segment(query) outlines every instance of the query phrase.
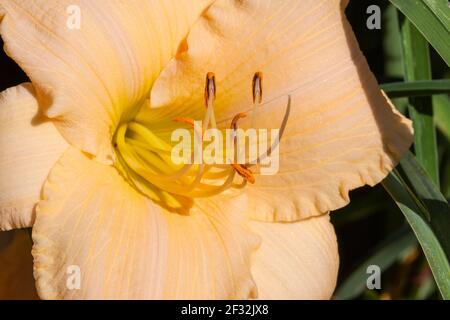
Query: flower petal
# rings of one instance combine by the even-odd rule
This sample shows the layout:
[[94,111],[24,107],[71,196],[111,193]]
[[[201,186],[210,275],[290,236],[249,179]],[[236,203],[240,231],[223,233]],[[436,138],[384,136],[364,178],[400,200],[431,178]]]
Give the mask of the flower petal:
[[135,113],[142,100],[147,97],[153,82],[166,62],[173,57],[181,41],[186,35],[190,26],[198,17],[210,0],[131,1],[127,0],[96,1],[86,0],[36,1],[22,0],[1,0],[5,15],[0,26],[0,32],[5,42],[5,50],[27,73],[37,88],[42,107],[47,116],[55,120],[58,128],[69,142],[105,161],[111,157],[111,137],[120,121],[125,121]]
[[16,228],[23,228],[32,226],[34,218],[34,208],[39,199],[42,186],[51,168],[62,154],[68,145],[51,122],[37,114],[38,108],[33,87],[29,84],[24,84],[6,90],[0,93],[0,147],[1,151],[0,156],[0,230],[8,230]]
[[[52,171],[44,188],[44,200],[38,204],[36,222],[33,230],[35,269],[38,292],[41,298],[132,299],[180,299],[247,298],[253,295],[255,287],[250,272],[250,255],[259,243],[259,239],[243,224],[245,214],[240,214],[238,209],[245,207],[244,198],[205,200],[196,204],[188,215],[181,215],[165,211],[130,187],[113,168],[88,159],[78,151],[71,149],[61,159]],[[73,278],[79,270],[81,275],[80,290],[76,289],[76,282]],[[73,286],[65,286],[68,280]]]
[[329,215],[318,216],[298,222],[284,223],[251,222],[251,228],[262,237],[262,243],[253,260],[252,273],[257,284],[259,299],[329,299],[334,291],[338,274],[339,260],[336,238],[333,227],[329,221]]
[[[228,127],[233,116],[242,112],[252,112],[252,80],[255,72],[263,72],[263,98],[267,103],[257,108],[255,127],[269,129],[281,127],[285,114],[289,115],[280,147],[280,169],[277,175],[256,176],[256,185],[246,188],[251,198],[250,209],[254,214],[253,218],[265,221],[293,221],[319,215],[348,204],[348,191],[366,184],[373,185],[382,180],[412,143],[412,131],[410,121],[394,111],[390,102],[383,95],[360,50],[342,9],[346,2],[325,0],[250,0],[246,1],[218,0],[205,13],[192,29],[187,41],[187,49],[168,65],[156,82],[151,95],[153,107],[176,107],[177,114],[190,113],[198,117],[204,113],[203,98],[204,77],[208,71],[216,74],[217,97],[215,107],[219,125]],[[251,116],[238,123],[241,128],[251,127]],[[288,94],[292,98],[288,113]]]
[[31,300],[38,299],[35,286],[35,282],[33,276],[33,262],[31,254],[31,250],[32,242],[30,237],[26,230],[16,230],[7,232],[0,232],[0,300]]

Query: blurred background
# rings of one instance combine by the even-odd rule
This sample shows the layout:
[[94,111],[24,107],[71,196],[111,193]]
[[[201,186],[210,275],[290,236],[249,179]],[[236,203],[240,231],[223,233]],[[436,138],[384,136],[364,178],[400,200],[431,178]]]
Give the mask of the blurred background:
[[[382,186],[379,185],[373,188],[362,188],[351,193],[351,204],[331,215],[337,232],[341,259],[341,264],[337,289],[335,293],[335,299],[440,299],[439,294],[426,260],[410,228],[406,223],[403,215]],[[397,12],[388,0],[379,0],[375,1],[351,1],[346,13],[372,70],[380,83],[403,81],[403,70],[401,40],[399,32],[399,20]],[[438,137],[441,180],[441,189],[448,200],[450,196],[450,148],[448,132],[444,129],[438,131]],[[0,51],[0,91],[26,81],[27,77],[16,64]],[[450,69],[431,48],[433,79],[450,78]],[[366,25],[369,16],[366,12],[368,5],[376,4],[381,8],[382,16],[381,29],[369,30]],[[382,270],[380,290],[368,290],[366,285],[368,265],[377,265]],[[393,101],[400,111],[406,112],[407,99],[394,99]],[[436,104],[446,104],[450,107],[448,96],[435,96]]]
[[[397,206],[381,185],[372,188],[368,187],[353,191],[350,195],[352,201],[350,205],[333,213],[332,219],[337,231],[341,258],[341,265],[338,288],[334,296],[339,299],[440,299],[439,293],[426,260],[416,239]],[[380,83],[403,81],[404,77],[401,38],[399,30],[400,19],[397,10],[387,1],[380,0],[376,1],[351,1],[346,13],[372,70]],[[438,137],[441,189],[448,201],[450,195],[450,148],[447,131],[438,125]],[[450,78],[450,69],[436,52],[430,46],[433,79]],[[368,276],[366,272],[368,265],[379,265],[382,271],[381,290],[367,290],[365,280]],[[366,11],[370,4],[377,4],[382,9],[382,24],[380,30],[367,30],[366,23],[368,15]],[[449,96],[435,96],[433,103],[450,107]],[[406,112],[407,98],[392,100],[401,112]]]

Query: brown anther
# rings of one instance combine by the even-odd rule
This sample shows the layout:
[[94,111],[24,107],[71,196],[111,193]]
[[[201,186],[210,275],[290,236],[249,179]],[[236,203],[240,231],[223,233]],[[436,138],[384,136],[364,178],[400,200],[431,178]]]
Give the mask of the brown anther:
[[236,114],[232,120],[230,128],[234,130],[237,130],[237,124],[239,120],[246,117],[247,115],[244,113],[238,113],[237,116]]
[[[190,125],[195,131],[195,120],[191,118],[183,117],[177,117],[172,120],[179,123],[184,123]],[[203,127],[202,129],[202,133],[198,132],[201,136],[203,139],[204,129]]]
[[256,72],[253,78],[252,87],[253,99],[253,103],[257,103],[260,104],[262,103],[263,87],[262,88],[263,77],[262,72]]
[[206,76],[205,86],[205,90],[204,94],[205,102],[206,107],[208,107],[208,103],[210,100],[214,101],[216,96],[216,89],[215,78],[215,74],[211,72],[208,72]]
[[248,182],[252,184],[256,183],[255,182],[255,179],[252,172],[244,165],[238,164],[232,164],[233,169],[243,178]]
[[177,117],[172,120],[179,123],[183,123],[191,125],[193,128],[194,126],[194,122],[195,120],[191,118],[181,117]]
[[[253,184],[255,183],[255,179],[252,173],[245,165],[237,164],[231,164],[231,165],[236,172],[249,183]],[[239,120],[248,116],[244,113],[237,113],[232,120],[230,128],[236,131],[238,127],[237,124]],[[236,141],[237,137],[235,135],[234,139],[236,143]]]

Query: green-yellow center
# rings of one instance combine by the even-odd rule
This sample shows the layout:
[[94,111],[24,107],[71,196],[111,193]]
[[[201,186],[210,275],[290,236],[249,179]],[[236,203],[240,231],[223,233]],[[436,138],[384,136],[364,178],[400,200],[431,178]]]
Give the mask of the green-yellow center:
[[119,127],[114,138],[114,143],[116,154],[116,167],[129,182],[138,190],[153,200],[174,209],[183,208],[190,199],[198,197],[209,197],[220,193],[232,185],[235,172],[231,166],[223,165],[188,164],[175,164],[172,159],[172,143],[169,135],[159,134],[157,130],[153,131],[147,126],[136,121],[132,121]]
[[[173,130],[181,128],[190,130],[195,140],[196,134],[202,141],[204,136],[204,130],[217,127],[213,104],[216,92],[214,74],[209,73],[206,77],[205,94],[206,109],[201,129],[195,128],[194,119],[179,117],[172,119],[166,119],[158,123],[150,121],[144,121],[138,117],[132,121],[121,125],[114,134],[115,164],[120,173],[136,189],[151,199],[172,210],[181,210],[190,206],[193,198],[214,196],[221,193],[231,187],[242,188],[247,182],[254,183],[253,173],[244,165],[235,163],[223,164],[208,164],[191,161],[187,163],[173,162],[173,143],[171,139]],[[261,73],[256,73],[253,82],[254,102],[261,103]],[[241,113],[234,118],[230,127],[237,130],[237,121],[246,115]],[[236,175],[242,178],[238,183],[234,182]],[[191,151],[193,159],[195,150]]]

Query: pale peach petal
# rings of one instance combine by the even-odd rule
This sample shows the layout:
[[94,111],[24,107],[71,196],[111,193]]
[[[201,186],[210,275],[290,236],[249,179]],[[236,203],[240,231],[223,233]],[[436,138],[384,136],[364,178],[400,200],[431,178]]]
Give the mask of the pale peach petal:
[[[347,2],[323,0],[251,0],[247,1],[217,0],[207,11],[192,29],[187,41],[187,51],[181,53],[165,69],[152,90],[152,105],[182,116],[184,112],[201,120],[204,114],[203,97],[204,76],[208,72],[215,72],[217,85],[216,114],[222,127],[228,127],[233,116],[240,112],[250,112],[252,104],[251,82],[255,72],[263,72],[263,97],[266,104],[258,108],[256,124],[260,128],[279,128],[287,111],[288,93],[292,98],[289,116],[280,148],[280,172],[273,176],[257,176],[255,185],[247,188],[253,218],[265,221],[295,221],[335,210],[347,204],[349,190],[368,184],[373,185],[382,180],[412,143],[412,130],[409,120],[394,112],[390,103],[383,95],[360,50],[342,9]],[[250,116],[240,122],[240,127],[250,127]]]
[[37,0],[1,0],[5,13],[0,28],[0,32],[5,42],[5,50],[27,73],[37,88],[44,113],[55,120],[58,128],[68,141],[85,151],[97,155],[102,161],[111,157],[111,137],[118,123],[129,119],[148,95],[153,82],[166,62],[173,57],[181,41],[186,35],[191,25],[211,0],[169,0],[165,1],[127,0],[94,1],[88,0],[63,0],[59,1]]
[[52,166],[62,154],[68,145],[55,128],[52,123],[37,114],[38,108],[33,87],[29,84],[24,84],[7,90],[0,93],[0,209],[0,230],[9,230],[15,228],[31,227],[34,219],[34,208],[39,199],[42,186]]
[[329,214],[297,222],[285,223],[251,222],[250,227],[262,238],[262,245],[253,258],[252,270],[257,286],[259,299],[328,299],[332,296],[336,283],[339,265],[338,247],[333,227],[329,221]]
[[0,300],[27,300],[38,299],[34,283],[33,272],[33,262],[31,252],[32,241],[30,236],[26,230],[16,230],[7,232],[0,232]]
[[[187,216],[165,211],[130,187],[113,168],[88,159],[78,151],[70,149],[53,168],[44,188],[44,200],[38,204],[36,222],[33,230],[35,270],[38,292],[41,298],[88,299],[181,299],[246,298],[254,295],[255,286],[250,274],[250,255],[259,243],[258,238],[244,224],[245,215],[240,212],[245,206],[245,197],[198,201]],[[66,271],[75,272],[69,266],[79,266],[81,273],[80,290],[71,290],[66,286],[67,280],[73,285]]]

